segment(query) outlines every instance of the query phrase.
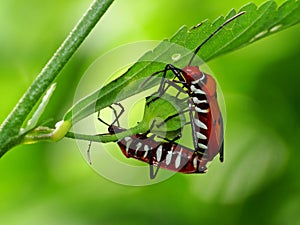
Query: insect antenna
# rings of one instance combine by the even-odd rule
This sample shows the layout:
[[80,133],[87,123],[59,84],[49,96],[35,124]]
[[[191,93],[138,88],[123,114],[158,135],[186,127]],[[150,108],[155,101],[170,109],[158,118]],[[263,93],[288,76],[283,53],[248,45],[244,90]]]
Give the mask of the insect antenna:
[[245,13],[247,12],[243,11],[239,13],[232,17],[227,20],[212,33],[196,48],[188,64],[188,66],[190,66],[195,57],[203,45],[205,44],[215,35],[225,26],[232,21]]
[[[116,124],[119,128],[120,126],[119,118],[124,112],[125,111],[123,105],[120,103],[114,103],[114,105],[118,106],[120,108],[120,112],[118,113],[116,109],[112,106],[109,106],[109,107],[113,112],[115,118],[112,123],[113,124],[110,124],[106,122],[102,119],[101,119],[100,115],[100,111],[98,111],[97,119],[102,123],[108,126],[109,127]],[[88,146],[87,155],[87,160],[90,165],[92,165],[91,154],[91,149],[92,141],[90,141]]]

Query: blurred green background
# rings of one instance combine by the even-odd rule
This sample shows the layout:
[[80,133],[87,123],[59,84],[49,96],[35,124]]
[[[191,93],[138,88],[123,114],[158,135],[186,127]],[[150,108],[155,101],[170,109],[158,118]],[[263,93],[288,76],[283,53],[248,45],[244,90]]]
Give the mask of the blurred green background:
[[[119,225],[176,224],[245,224],[300,225],[300,182],[299,167],[300,163],[299,146],[300,129],[298,115],[300,115],[300,29],[299,25],[273,35],[235,52],[222,56],[208,63],[222,87],[227,107],[227,120],[225,144],[225,163],[221,165],[216,161],[211,167],[206,175],[176,175],[162,183],[143,187],[123,186],[107,180],[92,170],[81,155],[74,140],[65,139],[57,143],[44,143],[16,147],[0,160],[0,224],[18,225],[23,224],[110,224]],[[138,1],[128,0],[115,2],[64,70],[59,78],[57,89],[44,117],[53,119],[53,123],[61,119],[64,113],[72,104],[76,83],[87,68],[98,56],[119,45],[142,40],[160,40],[170,36],[183,24],[192,26],[207,18],[213,19],[247,3],[245,0],[237,0],[233,2],[214,0],[206,1],[192,0]],[[0,122],[4,119],[44,65],[89,5],[90,1],[50,0],[7,1],[0,0],[0,72]],[[256,5],[264,2],[255,0]]]

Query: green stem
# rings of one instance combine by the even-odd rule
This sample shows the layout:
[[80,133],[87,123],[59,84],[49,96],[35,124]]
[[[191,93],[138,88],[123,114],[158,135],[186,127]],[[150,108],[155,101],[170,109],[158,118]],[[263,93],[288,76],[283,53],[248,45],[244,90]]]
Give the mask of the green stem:
[[0,158],[12,147],[21,142],[22,137],[19,133],[21,127],[29,114],[38,101],[42,96],[77,49],[108,8],[113,1],[114,0],[95,0],[87,11],[60,47],[42,70],[33,83],[21,98],[18,103],[0,127]]
[[114,142],[129,136],[140,133],[146,133],[144,132],[148,131],[149,127],[145,126],[141,126],[139,125],[129,129],[127,129],[123,131],[116,134],[112,134],[106,133],[108,134],[92,135],[81,134],[70,132],[69,132],[64,136],[66,137],[75,139],[80,140],[90,141],[95,142],[100,142],[105,143],[110,142]]
[[109,142],[114,142],[126,137],[131,136],[138,133],[144,133],[150,129],[146,125],[141,126],[140,124],[130,129],[127,129],[116,134],[112,134],[106,133],[108,134],[91,135],[81,134],[69,132],[71,125],[71,121],[60,121],[57,125],[56,129],[45,127],[39,127],[29,132],[22,137],[22,144],[30,144],[42,141],[54,142],[64,137],[81,140],[106,143]]
[[78,140],[90,141],[95,142],[99,142],[103,143],[114,142],[119,140],[125,137],[133,135],[131,134],[133,133],[128,130],[124,131],[124,132],[116,134],[108,134],[93,135],[79,134],[71,132],[69,132],[64,136],[66,137]]

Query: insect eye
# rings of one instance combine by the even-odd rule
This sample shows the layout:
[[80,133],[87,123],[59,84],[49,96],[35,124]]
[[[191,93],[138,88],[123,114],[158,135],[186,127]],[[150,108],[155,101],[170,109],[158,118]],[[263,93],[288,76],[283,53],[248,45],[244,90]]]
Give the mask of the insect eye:
[[198,74],[194,74],[191,76],[195,79],[199,78],[198,77]]

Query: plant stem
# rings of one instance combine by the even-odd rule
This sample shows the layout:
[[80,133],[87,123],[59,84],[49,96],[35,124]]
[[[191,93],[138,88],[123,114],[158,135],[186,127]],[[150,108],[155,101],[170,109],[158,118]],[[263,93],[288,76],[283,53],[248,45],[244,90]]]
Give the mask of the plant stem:
[[90,135],[82,134],[70,132],[65,133],[65,137],[74,139],[87,141],[98,142],[106,143],[109,142],[115,142],[126,137],[132,136],[134,134],[141,133],[145,133],[149,128],[150,127],[137,125],[137,126],[134,127],[130,129],[127,129],[121,132],[119,132],[115,134],[111,134],[107,133],[108,134]]
[[5,120],[0,127],[0,157],[2,157],[10,148],[19,143],[22,137],[19,133],[22,126],[28,115],[39,100],[75,52],[111,4],[114,0],[95,0],[81,19],[46,65],[42,70],[33,83],[28,89]]

